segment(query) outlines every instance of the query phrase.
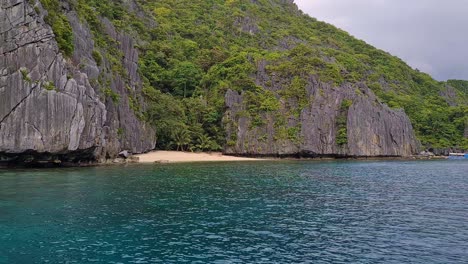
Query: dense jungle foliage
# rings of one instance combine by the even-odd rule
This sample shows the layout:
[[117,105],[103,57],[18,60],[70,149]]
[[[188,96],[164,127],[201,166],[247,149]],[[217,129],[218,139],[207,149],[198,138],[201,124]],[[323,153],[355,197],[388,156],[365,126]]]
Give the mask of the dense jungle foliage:
[[[338,87],[343,84],[363,82],[374,91],[381,101],[393,108],[403,108],[410,118],[418,137],[425,147],[462,147],[468,150],[468,140],[463,137],[465,125],[468,121],[468,105],[467,82],[461,81],[438,82],[426,74],[411,68],[400,59],[373,47],[341,30],[303,14],[290,0],[135,0],[136,5],[127,4],[134,1],[113,0],[68,0],[69,4],[92,29],[97,48],[94,54],[97,62],[103,57],[112,62],[112,72],[123,75],[121,64],[122,56],[102,30],[102,17],[109,19],[117,28],[135,37],[140,51],[140,73],[144,80],[144,95],[148,103],[147,109],[136,106],[132,107],[140,116],[153,124],[157,131],[159,149],[188,149],[213,150],[220,149],[226,142],[223,126],[229,121],[223,120],[225,94],[228,89],[244,91],[248,94],[250,105],[246,114],[260,122],[259,113],[277,110],[280,97],[291,96],[299,98],[299,107],[305,107],[310,101],[301,101],[305,93],[306,79],[311,75],[317,76],[321,81],[332,83]],[[73,46],[66,43],[70,40],[66,18],[57,12],[59,0],[40,0],[49,11],[49,20],[55,30],[59,29],[59,45],[68,55]],[[266,63],[268,71],[284,79],[285,93],[273,93],[255,83],[255,76],[259,63]],[[455,89],[455,104],[450,104],[442,95],[450,85]],[[346,126],[340,128],[340,144],[346,144]]]

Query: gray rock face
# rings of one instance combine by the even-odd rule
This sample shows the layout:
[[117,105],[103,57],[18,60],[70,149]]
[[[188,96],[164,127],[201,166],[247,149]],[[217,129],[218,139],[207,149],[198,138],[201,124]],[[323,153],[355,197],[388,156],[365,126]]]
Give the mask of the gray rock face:
[[[155,136],[153,131],[135,117],[128,103],[127,88],[117,78],[110,88],[120,95],[122,104],[114,105],[104,101],[89,81],[100,75],[101,71],[91,55],[94,48],[91,35],[85,25],[80,24],[75,14],[68,14],[75,34],[75,53],[72,59],[64,58],[58,48],[53,31],[45,22],[41,14],[36,14],[35,9],[44,11],[37,0],[36,8],[31,7],[26,0],[0,0],[0,155],[2,159],[21,156],[21,153],[39,153],[44,159],[45,153],[67,159],[67,153],[73,162],[83,159],[92,160],[115,156],[124,148],[136,153],[143,152],[152,149],[155,143]],[[126,59],[124,64],[131,80],[131,89],[138,89],[139,78],[136,71],[138,55],[129,37],[117,36]],[[76,61],[80,61],[87,58],[88,63],[79,67]],[[117,136],[118,131],[125,131],[124,135]]]
[[[258,86],[266,87],[273,92],[280,102],[280,109],[276,112],[266,112],[260,113],[260,119],[264,121],[262,126],[255,126],[251,116],[244,114],[246,110],[246,94],[229,90],[226,95],[226,105],[228,109],[225,117],[228,144],[225,149],[225,153],[239,155],[307,156],[356,157],[385,156],[408,156],[419,152],[419,143],[416,138],[409,119],[403,111],[395,111],[379,102],[377,98],[371,90],[363,84],[345,84],[340,87],[335,87],[329,84],[323,83],[313,76],[309,77],[305,88],[309,103],[300,112],[298,116],[291,115],[291,109],[299,106],[294,100],[282,98],[278,92],[284,88],[284,83],[273,81],[264,71],[264,66],[260,66],[256,78]],[[339,120],[341,116],[345,123],[345,135],[346,143],[338,141],[340,125]],[[347,109],[343,110],[343,102],[352,103]],[[264,85],[268,80],[271,85]],[[279,120],[286,115],[286,120]]]
[[457,100],[457,90],[451,86],[449,85],[445,85],[444,89],[440,91],[439,95],[443,97],[450,106],[456,106],[458,105]]
[[[103,31],[115,42],[122,55],[121,62],[125,75],[112,73],[112,64],[104,58],[98,65],[92,53],[100,49],[95,46],[90,29],[64,1],[64,11],[74,32],[74,55],[70,58],[64,58],[58,48],[53,31],[44,21],[45,12],[38,1],[14,0],[0,0],[0,161],[17,159],[28,160],[34,159],[76,162],[114,158],[123,150],[133,153],[141,153],[153,149],[156,141],[153,129],[137,118],[129,103],[145,107],[141,95],[141,81],[138,71],[138,52],[131,37],[120,32],[107,19],[102,19]],[[225,116],[228,143],[225,150],[227,154],[250,155],[356,156],[406,156],[418,152],[419,147],[410,122],[404,112],[393,110],[380,103],[372,91],[362,84],[347,84],[337,87],[321,82],[313,76],[309,76],[305,90],[309,103],[297,112],[293,111],[300,106],[297,98],[285,98],[279,94],[287,84],[266,73],[265,64],[259,63],[256,79],[257,85],[268,88],[277,98],[281,106],[277,112],[260,112],[261,125],[256,124],[252,117],[246,115],[246,95],[230,90],[226,95],[227,110]],[[236,22],[241,30],[255,34],[258,29],[255,20],[247,17]],[[285,38],[279,49],[289,49],[298,40]],[[138,5],[132,0],[125,2],[129,9],[138,11]],[[112,100],[105,95],[104,88],[118,96],[119,100]],[[345,144],[340,134],[343,130],[342,118],[346,127]],[[297,9],[292,0],[284,0],[293,9]],[[350,106],[343,110],[343,102],[351,102]],[[99,84],[99,80],[106,80],[106,85]]]
[[130,153],[126,150],[125,150],[121,152],[120,151],[119,156],[124,158],[126,159],[130,157]]
[[431,149],[429,150],[435,154],[433,155],[440,156],[449,156],[451,152],[452,153],[465,153],[466,150],[459,148],[434,148],[436,149]]

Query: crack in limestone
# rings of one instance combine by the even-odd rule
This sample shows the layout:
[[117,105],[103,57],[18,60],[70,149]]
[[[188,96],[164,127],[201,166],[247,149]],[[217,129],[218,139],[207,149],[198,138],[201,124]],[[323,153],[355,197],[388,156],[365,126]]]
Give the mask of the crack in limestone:
[[[5,17],[8,21],[10,25],[10,28],[7,30],[3,32],[0,32],[2,34],[9,31],[16,26],[20,25],[23,21],[24,22],[27,15],[26,8],[27,10],[27,7],[23,0],[12,5],[4,7],[3,5],[2,8],[3,10],[4,8]],[[24,4],[23,9],[23,17],[22,15],[23,20],[15,25],[14,24],[11,20],[9,15],[8,14],[7,10],[10,9],[11,9]]]
[[[95,108],[92,114],[90,119],[88,120],[90,120],[89,125],[85,123],[85,129],[88,129],[88,132],[91,128],[89,126],[90,123],[91,124],[96,123],[98,122],[93,122],[97,120],[95,120],[96,114],[96,110]],[[89,137],[87,137],[86,143],[89,144],[94,144],[94,142],[93,141],[89,141]]]
[[13,27],[13,25],[11,21],[9,16],[6,14],[8,12],[4,11],[6,20],[7,20],[9,24],[9,28],[2,32],[0,32],[2,34],[10,31]]
[[24,43],[25,44],[19,45],[15,42],[16,47],[14,49],[6,51],[0,54],[6,56],[6,54],[11,53],[13,53],[24,47],[28,46],[29,45],[36,44],[41,42],[44,43],[47,41],[54,39],[54,35],[52,34],[49,34],[45,35],[41,38],[32,40],[32,41]]
[[23,1],[21,1],[10,5],[6,5],[9,3],[4,3],[6,4],[2,6],[2,8],[9,9],[10,9],[19,5],[23,4]]
[[46,145],[43,138],[44,137],[42,133],[34,124],[27,122],[26,121],[26,125],[29,125],[30,126],[36,131],[40,134],[40,139],[42,143],[44,149]]
[[48,67],[47,66],[47,71],[45,73],[45,77],[47,77],[47,73],[49,73],[51,69],[57,60],[57,58],[59,54],[56,54],[54,58]]
[[[79,103],[77,100],[75,107],[72,118],[71,119],[69,127],[69,147],[70,149],[70,145],[72,141],[72,137],[73,133],[72,128],[73,130],[73,124],[75,120],[75,116],[76,118]],[[78,136],[81,137],[81,136],[82,135]],[[79,121],[78,122],[79,124]]]
[[0,121],[0,128],[5,120],[22,104],[36,89],[39,86],[37,85],[36,85],[32,87],[30,92],[14,106]]
[[[37,84],[33,86],[28,94],[23,98],[0,120],[0,128],[5,120],[29,97],[39,86],[39,84]],[[52,66],[55,62],[57,58],[57,54],[49,66],[47,67],[48,69],[45,73],[45,74],[41,79],[45,76],[47,76],[47,74],[50,70]]]
[[390,137],[392,141],[393,144],[397,146],[400,145],[398,143],[395,139],[393,133],[390,132]]

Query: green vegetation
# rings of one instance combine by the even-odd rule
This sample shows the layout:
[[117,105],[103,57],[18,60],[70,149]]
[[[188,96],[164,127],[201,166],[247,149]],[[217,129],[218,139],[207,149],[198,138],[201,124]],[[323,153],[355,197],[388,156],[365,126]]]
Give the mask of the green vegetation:
[[340,112],[337,118],[336,124],[337,126],[336,142],[339,146],[343,146],[347,145],[348,141],[348,137],[347,135],[348,131],[347,126],[348,111],[352,104],[352,100],[343,100],[340,107]]
[[[459,92],[460,102],[459,106],[450,106],[439,93],[447,83],[438,82],[427,75],[411,68],[400,59],[373,47],[328,24],[316,20],[298,11],[293,4],[289,4],[282,0],[178,0],[136,0],[144,15],[128,11],[123,1],[77,0],[71,2],[81,18],[89,24],[99,51],[93,52],[93,58],[100,66],[104,60],[110,64],[105,66],[108,72],[126,77],[122,64],[123,56],[118,48],[118,44],[104,32],[99,15],[108,18],[117,28],[137,38],[140,51],[140,73],[144,80],[144,93],[148,106],[141,116],[156,127],[159,148],[171,149],[196,150],[218,149],[225,144],[224,126],[233,124],[234,120],[223,120],[225,93],[229,89],[244,93],[247,103],[245,114],[252,119],[252,129],[264,126],[264,115],[282,110],[293,118],[299,118],[301,111],[314,99],[307,97],[306,88],[311,76],[338,87],[345,83],[363,82],[374,91],[381,101],[393,108],[403,108],[410,117],[419,139],[428,147],[449,147],[456,146],[468,148],[468,141],[462,137],[467,116],[466,81],[449,81]],[[57,35],[62,50],[71,50],[69,26],[65,16],[59,14],[57,0],[41,0],[49,13],[49,21]],[[277,133],[276,138],[300,141],[298,127],[287,127],[284,116],[277,119],[275,126]],[[347,141],[346,120],[337,120],[338,128],[337,140],[339,145],[345,145]],[[131,99],[132,110],[142,111],[136,104],[137,100]],[[228,145],[235,145],[235,139],[228,139]],[[104,84],[110,80],[100,80]]]
[[448,80],[447,83],[451,86],[455,88],[465,96],[468,96],[468,81],[462,80]]
[[106,97],[111,99],[114,103],[118,103],[120,101],[120,97],[119,94],[118,94],[111,89],[109,88],[105,88],[104,90],[103,88],[103,93]]
[[147,98],[152,102],[145,113],[145,118],[155,127],[158,138],[158,147],[166,149],[199,150],[218,150],[222,147],[216,142],[222,142],[224,139],[224,132],[218,124],[218,120],[222,118],[221,114],[213,108],[207,106],[207,100],[202,97],[181,99],[176,98],[169,94],[160,91],[150,86],[146,86],[144,92]]
[[124,136],[125,132],[126,131],[122,128],[118,128],[117,130],[117,134],[119,138],[122,138]]
[[97,65],[97,66],[101,66],[103,59],[101,53],[97,50],[93,50],[92,55],[92,56],[95,61]]
[[47,15],[44,20],[51,26],[54,32],[59,48],[64,54],[66,56],[71,56],[74,50],[73,37],[73,32],[67,17],[63,14],[61,8],[59,0],[40,0],[43,6],[47,11]]
[[22,77],[22,79],[29,84],[33,83],[32,82],[32,79],[31,79],[27,70],[28,69],[23,68],[20,70]]
[[48,91],[50,91],[57,90],[57,89],[54,84],[55,83],[48,81],[50,82],[44,82],[43,84],[43,88],[47,90]]

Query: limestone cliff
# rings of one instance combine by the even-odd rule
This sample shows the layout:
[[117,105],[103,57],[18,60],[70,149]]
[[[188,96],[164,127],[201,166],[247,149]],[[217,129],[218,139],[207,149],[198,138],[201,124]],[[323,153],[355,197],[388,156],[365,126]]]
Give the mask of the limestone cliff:
[[75,49],[72,58],[65,58],[59,50],[54,34],[50,26],[44,22],[45,11],[38,1],[30,2],[23,0],[0,0],[0,156],[2,160],[58,160],[71,162],[92,161],[114,156],[121,150],[129,150],[135,153],[147,151],[155,147],[155,133],[135,116],[129,105],[129,95],[133,91],[141,89],[139,77],[136,71],[137,67],[138,53],[134,48],[131,38],[117,32],[109,25],[106,29],[119,45],[124,58],[123,64],[129,76],[129,82],[125,82],[117,75],[113,75],[108,88],[121,99],[116,102],[105,98],[102,91],[90,82],[102,75],[108,74],[96,62],[92,55],[94,44],[89,30],[85,24],[81,23],[74,11],[66,13],[73,28]]
[[421,148],[420,139],[425,149],[457,147],[466,149],[468,132],[466,116],[466,84],[458,81],[442,83],[419,71],[413,69],[401,60],[371,46],[330,25],[307,16],[298,9],[293,0],[242,1],[222,1],[156,0],[152,1],[66,0],[0,0],[0,161],[92,162],[114,157],[122,150],[138,153],[154,149],[158,135],[158,148],[203,151],[223,149],[227,154],[241,155],[358,157],[381,156],[406,156],[418,153]]
[[[314,76],[309,76],[306,88],[307,103],[301,107],[298,102],[302,98],[287,98],[283,96],[286,85],[283,80],[275,80],[275,74],[266,74],[264,65],[259,68],[256,78],[257,84],[270,90],[279,101],[281,106],[276,111],[262,112],[258,118],[263,121],[257,123],[251,115],[245,114],[247,105],[245,94],[230,90],[226,96],[227,112],[225,118],[228,130],[227,135],[228,144],[225,150],[227,154],[262,156],[299,156],[310,157],[327,156],[332,157],[409,156],[419,152],[420,144],[416,138],[410,120],[402,110],[396,111],[381,103],[371,90],[363,84],[352,84],[348,83],[338,87],[320,81]],[[293,114],[296,108],[298,114]]]

